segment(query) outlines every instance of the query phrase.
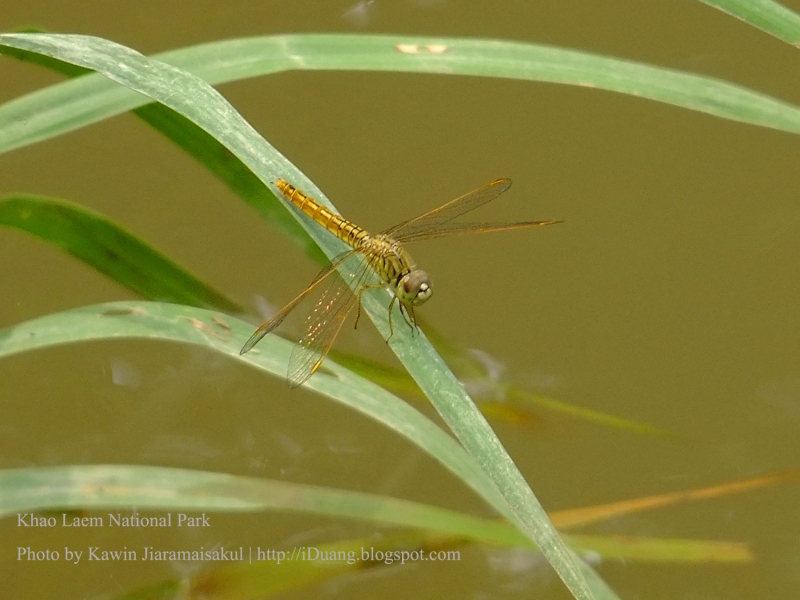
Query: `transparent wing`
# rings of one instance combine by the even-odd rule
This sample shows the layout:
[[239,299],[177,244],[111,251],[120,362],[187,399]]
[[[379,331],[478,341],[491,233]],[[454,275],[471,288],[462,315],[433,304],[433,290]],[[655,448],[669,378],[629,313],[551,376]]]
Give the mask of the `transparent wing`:
[[446,223],[434,229],[430,229],[404,234],[394,236],[394,239],[402,243],[431,239],[446,236],[473,233],[491,232],[527,228],[555,224],[563,222],[558,220],[552,220],[548,221],[519,222],[515,223]]
[[291,387],[298,387],[308,379],[320,367],[347,317],[359,300],[351,289],[351,285],[358,291],[365,285],[374,272],[367,261],[365,256],[357,252],[350,252],[341,264],[345,274],[338,270],[336,276],[328,279],[305,322],[303,335],[291,353],[287,378]]
[[244,345],[240,351],[240,356],[249,351],[264,337],[279,326],[288,314],[303,300],[321,284],[345,261],[352,256],[356,254],[356,250],[350,250],[336,256],[329,265],[322,270],[305,290],[285,306],[269,320],[261,325],[252,335]]
[[511,179],[503,178],[494,181],[485,186],[472,191],[424,214],[399,224],[383,232],[398,241],[403,241],[411,238],[422,239],[418,236],[441,231],[444,226],[452,220],[493,200],[510,188],[511,184]]

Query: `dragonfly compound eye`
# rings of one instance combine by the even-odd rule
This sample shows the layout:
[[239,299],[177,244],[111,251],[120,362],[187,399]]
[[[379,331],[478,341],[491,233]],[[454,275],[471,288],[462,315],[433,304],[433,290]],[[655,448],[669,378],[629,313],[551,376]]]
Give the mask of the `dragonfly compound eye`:
[[428,275],[425,271],[417,269],[409,273],[401,279],[399,287],[401,292],[399,299],[405,303],[409,303],[413,305],[419,305],[427,301],[432,294],[431,282]]

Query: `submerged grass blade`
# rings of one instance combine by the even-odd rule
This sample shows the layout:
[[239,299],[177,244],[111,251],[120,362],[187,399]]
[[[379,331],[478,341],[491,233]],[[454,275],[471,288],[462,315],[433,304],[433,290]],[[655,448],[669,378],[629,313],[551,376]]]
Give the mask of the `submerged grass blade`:
[[556,526],[564,529],[583,526],[642,511],[683,503],[719,497],[772,485],[786,480],[800,478],[800,470],[795,470],[736,481],[698,489],[679,491],[615,502],[608,504],[558,511],[551,514],[551,518]]
[[685,539],[659,539],[631,536],[599,536],[565,535],[571,546],[581,553],[595,553],[606,559],[613,559],[642,562],[658,562],[671,561],[691,563],[735,563],[752,562],[754,557],[747,544],[735,542],[712,541]]
[[[677,437],[673,433],[642,423],[578,406],[526,390],[508,382],[501,382],[503,398],[499,400],[476,398],[476,402],[483,414],[501,420],[521,425],[528,425],[540,418],[533,412],[533,408],[609,427],[647,435],[653,435],[661,437]],[[398,395],[424,397],[424,395],[407,372],[387,366],[367,358],[344,352],[333,350],[330,354],[337,362]],[[465,366],[474,377],[475,370],[469,368],[480,366],[459,350],[460,356],[455,365],[447,360],[462,383],[468,380],[466,375],[460,367]]]
[[615,428],[637,433],[669,438],[676,438],[676,434],[655,427],[648,424],[634,421],[606,413],[574,405],[539,394],[530,392],[521,388],[512,385],[507,388],[506,393],[508,400],[518,402],[523,405],[528,405],[552,412],[604,426]]
[[[117,597],[121,600],[171,600],[178,594],[191,598],[202,595],[204,599],[237,600],[259,599],[330,580],[348,573],[402,564],[415,553],[442,552],[453,558],[460,556],[459,548],[465,544],[462,539],[447,537],[435,537],[413,532],[347,540],[315,545],[317,560],[288,561],[268,560],[245,565],[225,566],[203,571],[195,575],[142,588]],[[720,542],[697,542],[690,540],[664,540],[662,547],[668,544],[677,550],[688,544],[691,548],[682,551],[683,556],[707,557],[702,562],[714,561],[720,556],[722,562],[744,562],[753,559],[747,548],[739,544]],[[621,548],[635,548],[642,561],[650,560],[661,551],[650,547],[650,540],[633,538],[621,538],[607,541],[606,545],[611,552]],[[593,544],[589,537],[580,536],[575,545],[585,546],[586,552],[596,553],[598,544]],[[377,560],[367,561],[358,560],[362,555],[362,549],[366,549]],[[292,550],[287,548],[283,557],[289,556]]]

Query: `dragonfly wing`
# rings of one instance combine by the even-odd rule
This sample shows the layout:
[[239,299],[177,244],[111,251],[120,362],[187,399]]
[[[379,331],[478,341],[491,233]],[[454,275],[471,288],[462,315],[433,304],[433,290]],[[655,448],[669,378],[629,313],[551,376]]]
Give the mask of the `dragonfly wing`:
[[431,239],[446,236],[473,233],[481,233],[529,228],[560,223],[563,221],[555,220],[549,221],[518,222],[514,223],[446,223],[432,230],[424,230],[401,235],[394,238],[398,241],[404,243]]
[[354,250],[349,250],[335,257],[330,264],[323,269],[306,289],[266,322],[261,325],[251,336],[244,345],[240,351],[240,355],[247,353],[264,337],[279,326],[291,311],[333,273],[336,271],[337,267],[357,252]]
[[397,240],[401,241],[409,237],[439,230],[446,224],[454,219],[483,205],[493,200],[510,188],[511,184],[511,179],[503,178],[494,181],[487,185],[472,191],[441,206],[424,214],[404,222],[383,232]]
[[351,251],[342,264],[343,273],[337,270],[337,275],[329,280],[321,290],[319,296],[305,322],[303,335],[292,351],[289,362],[288,379],[291,387],[298,387],[303,383],[320,367],[347,317],[359,301],[352,290],[351,286],[358,290],[365,284],[373,272],[367,260],[361,253]]

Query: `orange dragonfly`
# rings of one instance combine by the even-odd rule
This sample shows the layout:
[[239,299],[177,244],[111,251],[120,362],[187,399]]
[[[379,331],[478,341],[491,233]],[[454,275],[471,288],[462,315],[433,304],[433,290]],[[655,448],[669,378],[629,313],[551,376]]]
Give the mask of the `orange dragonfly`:
[[351,248],[335,257],[318,275],[306,289],[254,332],[239,353],[249,352],[262,338],[280,325],[288,314],[312,293],[318,294],[314,306],[307,318],[303,335],[291,353],[287,378],[291,387],[298,387],[319,369],[348,315],[357,304],[360,312],[361,295],[366,290],[387,286],[393,294],[389,309],[389,325],[392,332],[391,314],[395,303],[412,331],[418,327],[414,308],[428,300],[432,293],[431,281],[427,273],[419,268],[401,244],[452,235],[526,228],[555,224],[561,221],[540,221],[509,223],[474,223],[452,222],[458,217],[490,202],[509,189],[512,180],[503,177],[424,214],[394,226],[377,235],[372,235],[360,227],[329,210],[283,179],[276,180],[275,185],[292,204]]

